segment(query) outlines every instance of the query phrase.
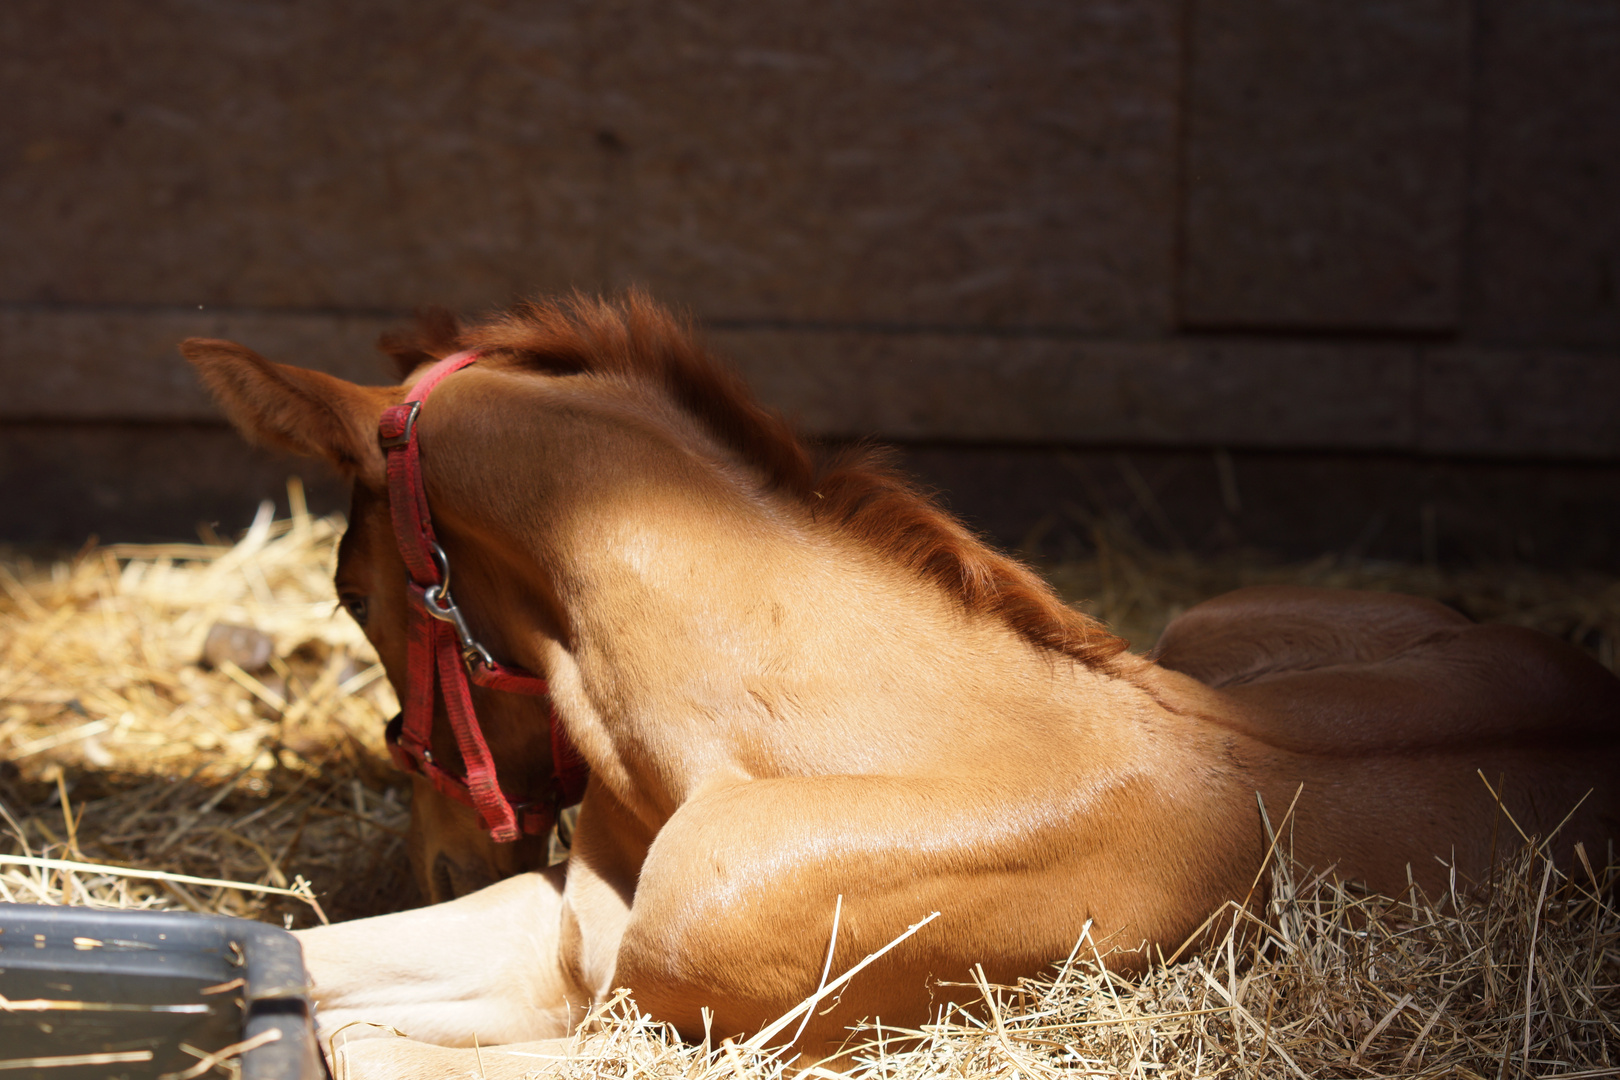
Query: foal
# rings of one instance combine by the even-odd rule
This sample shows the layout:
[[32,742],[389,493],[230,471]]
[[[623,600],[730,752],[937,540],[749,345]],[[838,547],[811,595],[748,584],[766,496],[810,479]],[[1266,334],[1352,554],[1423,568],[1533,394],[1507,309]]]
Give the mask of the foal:
[[[1127,968],[1179,945],[1222,903],[1247,899],[1267,852],[1256,793],[1277,818],[1299,792],[1287,833],[1297,859],[1384,891],[1442,884],[1446,859],[1471,876],[1486,869],[1498,807],[1476,775],[1507,776],[1506,805],[1525,829],[1548,830],[1580,802],[1558,841],[1599,847],[1620,830],[1620,681],[1570,647],[1522,629],[1473,625],[1438,604],[1403,597],[1296,589],[1247,590],[1193,609],[1168,629],[1153,661],[1142,658],[865,455],[818,460],[702,351],[684,325],[639,295],[533,304],[465,329],[443,322],[388,347],[411,368],[469,349],[477,362],[406,379],[442,378],[413,419],[423,491],[468,632],[496,661],[549,679],[550,701],[474,686],[471,698],[508,804],[551,783],[553,723],[590,772],[567,869],[536,870],[538,850],[492,842],[488,815],[416,781],[412,855],[434,899],[507,878],[446,904],[302,934],[327,1030],[354,1019],[390,1024],[415,1038],[358,1040],[344,1049],[353,1075],[429,1075],[473,1065],[473,1053],[428,1044],[514,1043],[559,1037],[617,986],[689,1037],[757,1032],[815,990],[840,896],[835,971],[851,965],[933,911],[941,915],[850,983],[830,1012],[811,1016],[796,1048],[820,1057],[864,1017],[910,1026],[928,1018],[932,985],[981,963],[988,979],[1009,982],[1069,953],[1086,924]],[[378,423],[407,387],[368,388],[268,361],[230,342],[191,340],[182,349],[247,437],[327,460],[355,481],[352,521],[336,577],[340,596],[377,648],[402,701],[412,690],[405,627],[411,598]],[[452,774],[469,767],[442,702],[436,709],[429,757]],[[487,1076],[543,1063],[512,1047],[481,1053]]]

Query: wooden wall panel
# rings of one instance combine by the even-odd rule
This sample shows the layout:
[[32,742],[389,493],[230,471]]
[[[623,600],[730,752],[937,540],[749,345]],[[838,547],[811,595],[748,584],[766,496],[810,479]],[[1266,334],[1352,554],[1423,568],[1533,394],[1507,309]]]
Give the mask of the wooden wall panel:
[[66,309],[25,307],[0,309],[0,355],[20,378],[12,380],[12,392],[0,396],[0,420],[46,421],[218,422],[221,416],[176,347],[185,337],[211,337],[239,341],[275,361],[315,368],[364,384],[386,384],[396,381],[392,367],[373,345],[380,333],[401,320],[364,315],[235,310]]
[[1170,325],[1177,67],[1173,1],[1065,3],[1027,0],[992,11],[903,2],[817,7],[412,1],[328,6],[93,3],[99,17],[25,0],[0,12],[9,58],[0,68],[0,94],[19,107],[2,137],[12,168],[0,190],[14,255],[0,264],[0,301],[96,304],[180,304],[355,309],[493,305],[536,292],[642,283],[708,317],[1163,329]]
[[1610,0],[1481,0],[1476,128],[1475,226],[1471,247],[1468,329],[1471,336],[1507,343],[1594,346],[1610,351],[1592,362],[1615,364],[1614,349],[1620,345],[1620,5]]
[[426,302],[474,313],[535,293],[641,285],[694,313],[769,399],[825,437],[865,436],[968,447],[1061,446],[1075,452],[1314,453],[1590,463],[1620,461],[1620,64],[1620,12],[1610,0],[1021,0],[991,8],[958,0],[832,0],[819,6],[632,0],[364,0],[338,5],[130,0],[12,0],[0,5],[0,236],[0,503],[83,522],[87,506],[136,522],[140,499],[189,530],[188,469],[199,491],[261,491],[275,465],[210,449],[227,436],[173,346],[190,333],[235,337],[273,357],[373,382],[386,377],[370,342]]
[[1189,326],[1445,331],[1457,323],[1466,170],[1468,2],[1458,0],[1191,0],[1184,178],[1186,192],[1182,314]]
[[1213,342],[1139,342],[973,336],[734,332],[713,335],[763,395],[817,433],[851,438],[878,430],[895,439],[998,442],[1406,449],[1414,444],[1413,387],[1416,351],[1406,346],[1345,346],[1248,340]]
[[7,102],[7,121],[0,129],[0,219],[5,222],[7,257],[0,261],[0,300],[16,302],[287,307],[331,309],[405,308],[424,303],[478,306],[589,281],[600,152],[591,139],[579,69],[583,55],[577,5],[430,0],[328,4],[198,4],[175,0],[99,0],[75,5],[21,0],[0,5],[0,100]]
[[1420,437],[1418,449],[1434,454],[1534,458],[1620,459],[1620,359],[1547,348],[1529,350],[1449,348],[1427,351],[1421,372]]
[[[1586,352],[1248,337],[1129,339],[1067,335],[712,328],[704,336],[717,355],[734,362],[764,400],[819,437],[1042,444],[1176,446],[1395,452],[1550,458],[1620,458],[1620,363]],[[392,368],[373,346],[380,332],[406,324],[405,316],[241,310],[97,310],[0,308],[0,353],[20,376],[0,399],[0,422],[208,423],[219,416],[175,346],[187,336],[223,337],[245,343],[273,360],[313,367],[368,385],[392,382]]]
[[615,282],[640,281],[712,318],[977,327],[1031,326],[1162,333],[1171,327],[1178,43],[1174,0],[1026,0],[989,6],[956,0],[765,5],[727,0],[697,5],[650,5],[619,0],[593,72],[606,128],[615,142],[614,203],[624,220],[603,223]]

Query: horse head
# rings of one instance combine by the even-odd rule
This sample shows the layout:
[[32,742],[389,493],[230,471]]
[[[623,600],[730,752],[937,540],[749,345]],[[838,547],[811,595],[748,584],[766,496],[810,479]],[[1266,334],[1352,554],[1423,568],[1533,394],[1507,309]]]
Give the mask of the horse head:
[[[406,629],[412,600],[407,569],[394,531],[384,449],[379,444],[378,427],[385,410],[402,402],[416,372],[436,358],[427,350],[451,351],[456,328],[443,317],[429,315],[415,335],[384,338],[383,348],[393,355],[405,383],[396,387],[361,387],[316,371],[272,363],[244,346],[224,341],[191,339],[181,347],[240,431],[252,441],[324,460],[353,482],[348,527],[340,544],[334,582],[340,604],[371,641],[400,700],[406,701],[411,681]],[[546,866],[550,852],[549,831],[498,843],[475,808],[447,795],[425,775],[414,775],[407,849],[420,891],[430,903],[463,895],[523,870]],[[475,687],[475,707],[505,791],[542,791],[554,771],[549,740],[530,737],[546,720],[543,702]],[[458,587],[490,596],[478,621],[483,633],[493,634],[505,593],[498,587],[480,586],[493,569],[472,550],[457,565]],[[433,702],[429,754],[451,774],[465,774],[466,767],[440,697]]]

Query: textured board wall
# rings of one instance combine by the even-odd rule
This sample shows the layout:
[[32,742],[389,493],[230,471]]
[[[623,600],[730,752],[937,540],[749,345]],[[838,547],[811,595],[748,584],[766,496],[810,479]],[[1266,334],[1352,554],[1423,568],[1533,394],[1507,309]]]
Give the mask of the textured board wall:
[[14,0],[0,7],[0,221],[6,257],[0,260],[0,489],[35,490],[40,468],[87,477],[86,439],[135,447],[102,463],[103,489],[132,506],[145,496],[118,470],[171,453],[176,493],[206,443],[216,486],[231,486],[211,411],[172,349],[188,333],[235,336],[274,356],[369,380],[383,377],[368,342],[422,303],[474,312],[537,293],[640,285],[694,313],[765,395],[821,434],[927,441],[1251,449],[1603,461],[1620,458],[1620,71],[1620,9],[1607,0],[1041,0],[992,4],[871,0],[812,4],[437,0],[364,3]]

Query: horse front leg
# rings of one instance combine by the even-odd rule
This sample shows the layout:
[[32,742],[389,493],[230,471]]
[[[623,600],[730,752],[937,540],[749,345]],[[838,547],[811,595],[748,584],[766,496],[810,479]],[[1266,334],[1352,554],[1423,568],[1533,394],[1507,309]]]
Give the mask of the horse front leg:
[[317,1006],[318,1031],[327,1048],[374,1037],[397,1041],[390,1028],[418,1041],[446,1046],[486,1046],[566,1036],[570,1029],[569,990],[559,959],[558,940],[566,864],[543,871],[521,874],[458,899],[413,910],[298,931]]
[[344,1080],[444,1080],[448,1077],[476,1077],[482,1080],[517,1080],[551,1072],[558,1064],[579,1051],[574,1038],[561,1038],[497,1046],[445,1047],[404,1037],[362,1039],[338,1048],[331,1061],[333,1075]]
[[[991,982],[1009,984],[1064,958],[1086,932],[1100,948],[1124,947],[1109,963],[1123,969],[1146,963],[1140,943],[1180,943],[1226,898],[1241,899],[1262,852],[1258,822],[1233,834],[1208,800],[1184,800],[1162,835],[1200,835],[1204,841],[1175,861],[1159,857],[1155,839],[1109,826],[1129,819],[1129,805],[1157,805],[1144,769],[1076,796],[1057,785],[1036,786],[1023,769],[1010,780],[860,776],[758,779],[712,789],[683,805],[664,826],[644,861],[614,975],[649,1016],[672,1023],[688,1039],[752,1036],[770,1027],[766,1045],[788,1044],[816,1059],[842,1053],[852,1025],[881,1019],[885,1025],[915,1029],[960,991],[950,988],[980,968]],[[798,1039],[800,1016],[780,1028],[774,1023],[816,993],[834,939],[829,975],[833,979],[881,951],[883,956],[810,1010]],[[939,916],[905,936],[935,911]]]
[[[322,1030],[332,1031],[349,1021],[394,1016],[388,1025],[413,1037],[401,1038],[379,1026],[349,1029],[369,1036],[338,1044],[331,1061],[334,1075],[345,1080],[433,1080],[465,1076],[503,1080],[549,1073],[563,1059],[592,1051],[610,1032],[581,1032],[562,1038],[615,984],[614,967],[643,848],[623,840],[632,831],[622,818],[623,808],[599,791],[588,797],[569,862],[564,896],[562,867],[510,879],[457,900],[406,914],[423,916],[415,930],[444,939],[435,943],[436,958],[412,965],[367,963],[385,943],[350,935],[343,944],[357,946],[356,953],[342,955],[346,991],[335,1014],[323,1001]],[[483,931],[495,930],[494,954],[471,955],[450,939],[458,923],[469,920],[480,926],[479,946],[489,948],[492,938]],[[553,1004],[537,1009],[537,995],[513,975],[513,969],[543,961],[548,982],[542,996]],[[519,943],[539,932],[529,924],[537,894],[544,895],[544,949],[523,950]],[[531,1009],[526,1030],[519,1022],[502,1029],[490,1020]],[[323,973],[339,970],[310,954],[319,993]],[[551,888],[547,893],[517,883],[543,876]],[[367,921],[392,932],[401,915]],[[318,936],[361,924],[301,932],[307,941]],[[468,999],[455,996],[454,987],[471,987],[477,993]],[[459,1023],[446,1023],[447,1007],[459,1010]],[[500,920],[489,919],[483,908],[495,908]],[[476,1030],[476,1048],[468,1032]]]

